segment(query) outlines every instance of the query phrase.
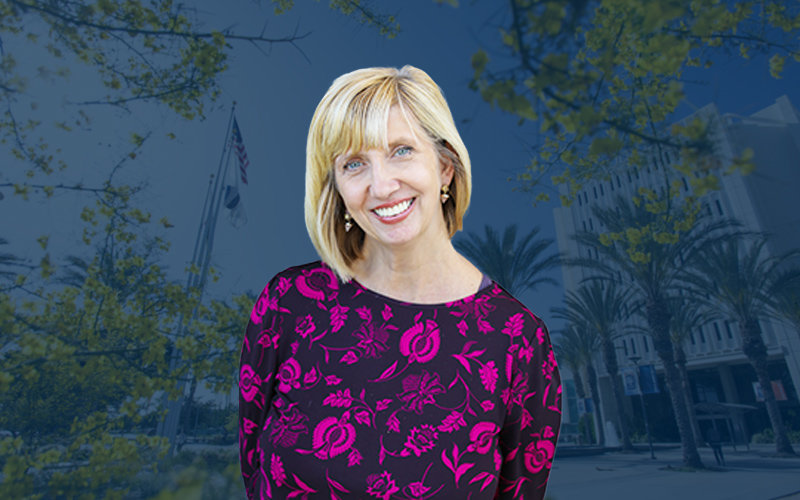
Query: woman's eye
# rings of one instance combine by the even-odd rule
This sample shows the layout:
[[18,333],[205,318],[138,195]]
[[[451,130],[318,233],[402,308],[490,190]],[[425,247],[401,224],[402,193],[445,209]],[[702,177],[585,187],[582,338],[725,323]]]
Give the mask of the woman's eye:
[[358,168],[364,163],[360,160],[354,159],[356,160],[351,160],[347,162],[343,165],[344,170],[354,170]]
[[412,152],[412,148],[407,146],[401,146],[396,149],[394,153],[394,156],[405,156],[411,153]]

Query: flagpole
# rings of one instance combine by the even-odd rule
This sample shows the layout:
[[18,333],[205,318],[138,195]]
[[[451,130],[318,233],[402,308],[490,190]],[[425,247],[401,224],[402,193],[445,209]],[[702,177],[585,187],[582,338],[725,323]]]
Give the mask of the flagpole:
[[[219,198],[218,193],[222,184],[220,180],[229,161],[230,153],[230,140],[236,102],[234,101],[231,107],[222,150],[215,179],[209,183],[193,252],[189,275],[186,283],[185,290],[188,296],[192,288],[199,288],[197,301],[201,300],[206,280],[213,243],[214,232],[219,211],[219,205],[215,203],[215,199]],[[164,420],[160,421],[157,427],[157,435],[167,437],[169,442],[169,450],[167,457],[172,456],[175,450],[177,431],[183,403],[186,379],[178,379],[178,399],[170,401],[165,393],[164,397],[167,408],[167,413]],[[174,373],[180,360],[180,354],[177,348],[173,345],[170,358],[169,375]],[[185,328],[185,318],[181,314],[177,327],[177,334],[176,339],[183,336]]]
[[[213,214],[209,217],[210,224],[208,230],[208,249],[204,257],[205,257],[200,275],[199,289],[202,296],[210,266],[210,263],[216,227],[220,210],[223,203],[224,189],[224,184],[220,183],[221,187],[216,194],[216,203],[214,204],[212,199],[212,205],[211,210]],[[220,167],[222,172],[218,172],[218,176],[217,181],[224,179],[229,167],[232,147],[227,147],[227,153],[221,161]],[[229,139],[231,129],[229,127]],[[223,164],[225,169],[222,169]]]

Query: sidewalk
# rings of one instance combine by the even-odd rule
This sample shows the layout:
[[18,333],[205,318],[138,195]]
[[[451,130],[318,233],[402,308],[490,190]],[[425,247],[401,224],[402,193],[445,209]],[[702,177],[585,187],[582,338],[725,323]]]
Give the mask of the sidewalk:
[[735,452],[732,447],[724,447],[726,467],[716,467],[712,451],[708,448],[700,448],[701,459],[710,470],[691,472],[682,471],[682,454],[679,446],[655,450],[656,460],[652,460],[648,451],[632,453],[610,452],[598,455],[559,457],[557,451],[548,486],[548,500],[639,500],[800,500],[800,458],[773,458],[774,445],[752,445],[748,451],[741,447]]

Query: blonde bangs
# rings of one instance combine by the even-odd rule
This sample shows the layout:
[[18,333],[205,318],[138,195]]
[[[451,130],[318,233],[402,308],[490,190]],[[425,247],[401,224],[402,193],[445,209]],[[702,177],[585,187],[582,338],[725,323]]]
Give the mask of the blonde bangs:
[[376,85],[371,85],[364,88],[355,87],[336,95],[320,126],[322,150],[327,152],[331,156],[326,159],[332,167],[338,156],[354,154],[360,151],[387,147],[387,130],[388,118],[391,107],[398,102],[397,82],[388,78]]

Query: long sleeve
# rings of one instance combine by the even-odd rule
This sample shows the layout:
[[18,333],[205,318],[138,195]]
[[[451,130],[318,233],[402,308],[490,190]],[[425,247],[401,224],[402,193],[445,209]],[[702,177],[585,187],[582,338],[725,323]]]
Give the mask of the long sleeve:
[[508,413],[500,437],[500,447],[503,457],[497,498],[521,499],[530,500],[543,498],[553,459],[561,421],[561,383],[548,332],[543,322],[535,316],[529,313],[524,315],[525,326],[524,332],[510,348],[507,363],[507,375],[510,381],[508,390],[504,397],[507,401]]
[[261,465],[264,459],[259,443],[259,438],[265,427],[265,419],[270,405],[275,383],[281,332],[281,317],[278,303],[279,289],[279,280],[273,279],[260,295],[252,310],[246,330],[241,353],[239,377],[239,425],[240,465],[247,495],[250,500],[272,496],[269,492],[260,490],[269,487],[269,482],[262,477],[263,471]]

